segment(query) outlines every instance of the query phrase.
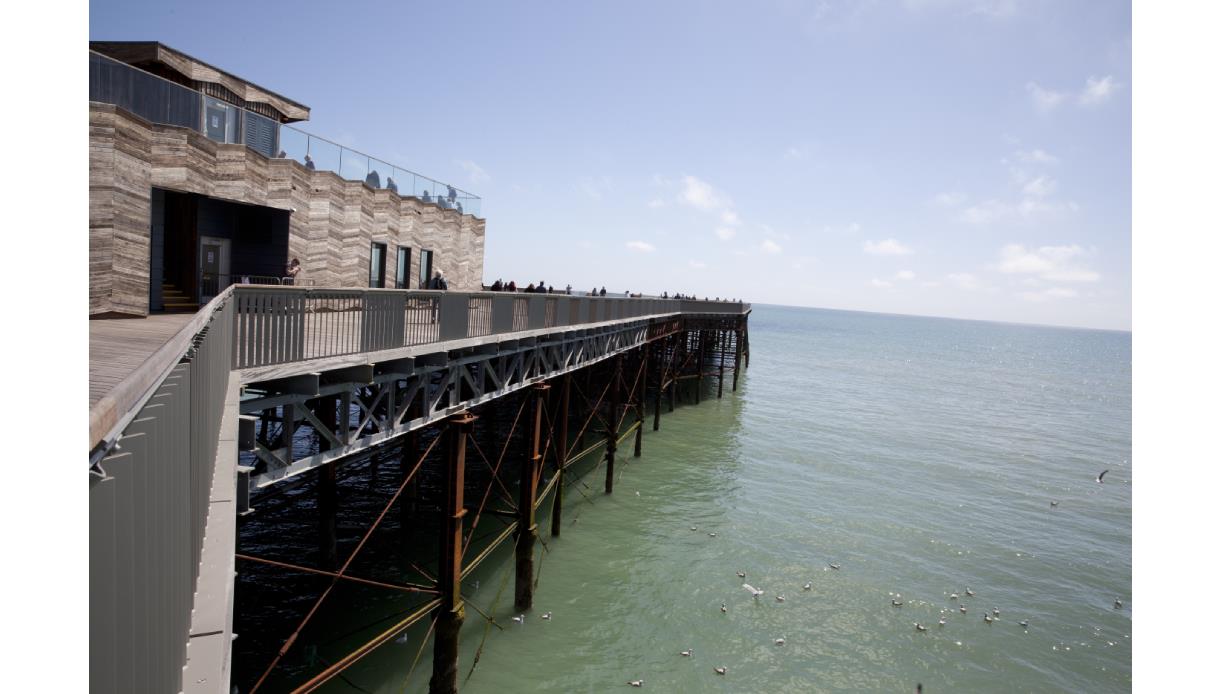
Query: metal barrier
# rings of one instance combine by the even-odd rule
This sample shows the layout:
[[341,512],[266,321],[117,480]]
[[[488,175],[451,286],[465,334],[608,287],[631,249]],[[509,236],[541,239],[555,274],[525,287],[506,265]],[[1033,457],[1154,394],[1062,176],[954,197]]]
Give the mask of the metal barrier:
[[201,312],[202,328],[186,334],[182,350],[169,343],[170,367],[121,433],[116,446],[91,465],[89,500],[89,604],[90,690],[100,692],[181,692],[200,559],[229,375],[232,367],[233,309],[230,292],[224,292]]
[[565,327],[677,313],[741,314],[750,310],[749,304],[685,300],[521,295],[480,292],[473,293],[420,290],[343,289],[235,286],[236,322],[234,368],[249,368],[399,348],[444,341]]

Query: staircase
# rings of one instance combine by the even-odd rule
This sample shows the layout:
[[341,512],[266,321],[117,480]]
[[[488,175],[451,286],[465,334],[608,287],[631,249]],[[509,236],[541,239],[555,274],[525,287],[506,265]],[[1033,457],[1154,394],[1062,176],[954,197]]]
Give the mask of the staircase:
[[163,282],[162,287],[162,299],[164,312],[169,313],[196,312],[199,308],[199,304],[172,284]]

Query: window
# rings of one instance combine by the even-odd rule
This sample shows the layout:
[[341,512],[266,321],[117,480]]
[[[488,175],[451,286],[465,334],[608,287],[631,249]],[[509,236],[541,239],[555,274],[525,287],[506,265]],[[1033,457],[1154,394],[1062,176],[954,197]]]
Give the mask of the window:
[[386,258],[386,244],[376,243],[371,243],[369,285],[370,288],[384,288],[385,284]]
[[424,289],[428,288],[428,284],[432,274],[433,252],[429,250],[420,250],[419,281],[419,288]]
[[410,248],[399,246],[397,253],[397,261],[395,279],[395,289],[407,289],[409,284]]
[[239,143],[238,134],[240,110],[235,106],[214,98],[208,97],[205,99],[204,132],[209,138],[222,143]]

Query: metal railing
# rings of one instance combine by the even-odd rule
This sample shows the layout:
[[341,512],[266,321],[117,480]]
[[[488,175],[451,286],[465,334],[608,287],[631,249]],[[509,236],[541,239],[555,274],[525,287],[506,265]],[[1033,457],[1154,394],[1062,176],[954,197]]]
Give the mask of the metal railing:
[[215,298],[186,329],[149,360],[149,370],[169,369],[153,380],[151,395],[132,392],[140,407],[122,428],[117,444],[101,457],[91,461],[89,501],[90,689],[98,692],[181,691],[202,546],[232,360],[234,314],[230,291]]
[[449,292],[420,290],[356,289],[319,289],[266,286],[234,286],[236,313],[234,368],[244,369],[478,337],[594,324],[609,321],[684,313],[742,314],[750,310],[748,303],[663,299],[521,295],[486,292]]
[[[226,130],[225,140],[244,144],[270,158],[291,158],[311,169],[332,172],[344,179],[364,182],[374,189],[383,188],[466,214],[481,216],[481,197],[445,182],[430,178],[291,126],[280,123],[248,110],[226,104],[235,113],[241,113],[240,123]],[[113,104],[151,122],[185,127],[209,135],[204,121],[207,96],[195,90],[96,52],[89,51],[90,101]]]

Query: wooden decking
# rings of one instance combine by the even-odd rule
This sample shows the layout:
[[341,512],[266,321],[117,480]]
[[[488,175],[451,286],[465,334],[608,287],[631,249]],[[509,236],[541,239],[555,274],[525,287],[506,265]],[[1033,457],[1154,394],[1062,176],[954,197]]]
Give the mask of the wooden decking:
[[133,372],[194,317],[194,313],[153,315],[146,318],[122,319],[90,319],[89,360],[89,403],[91,408],[116,385]]

